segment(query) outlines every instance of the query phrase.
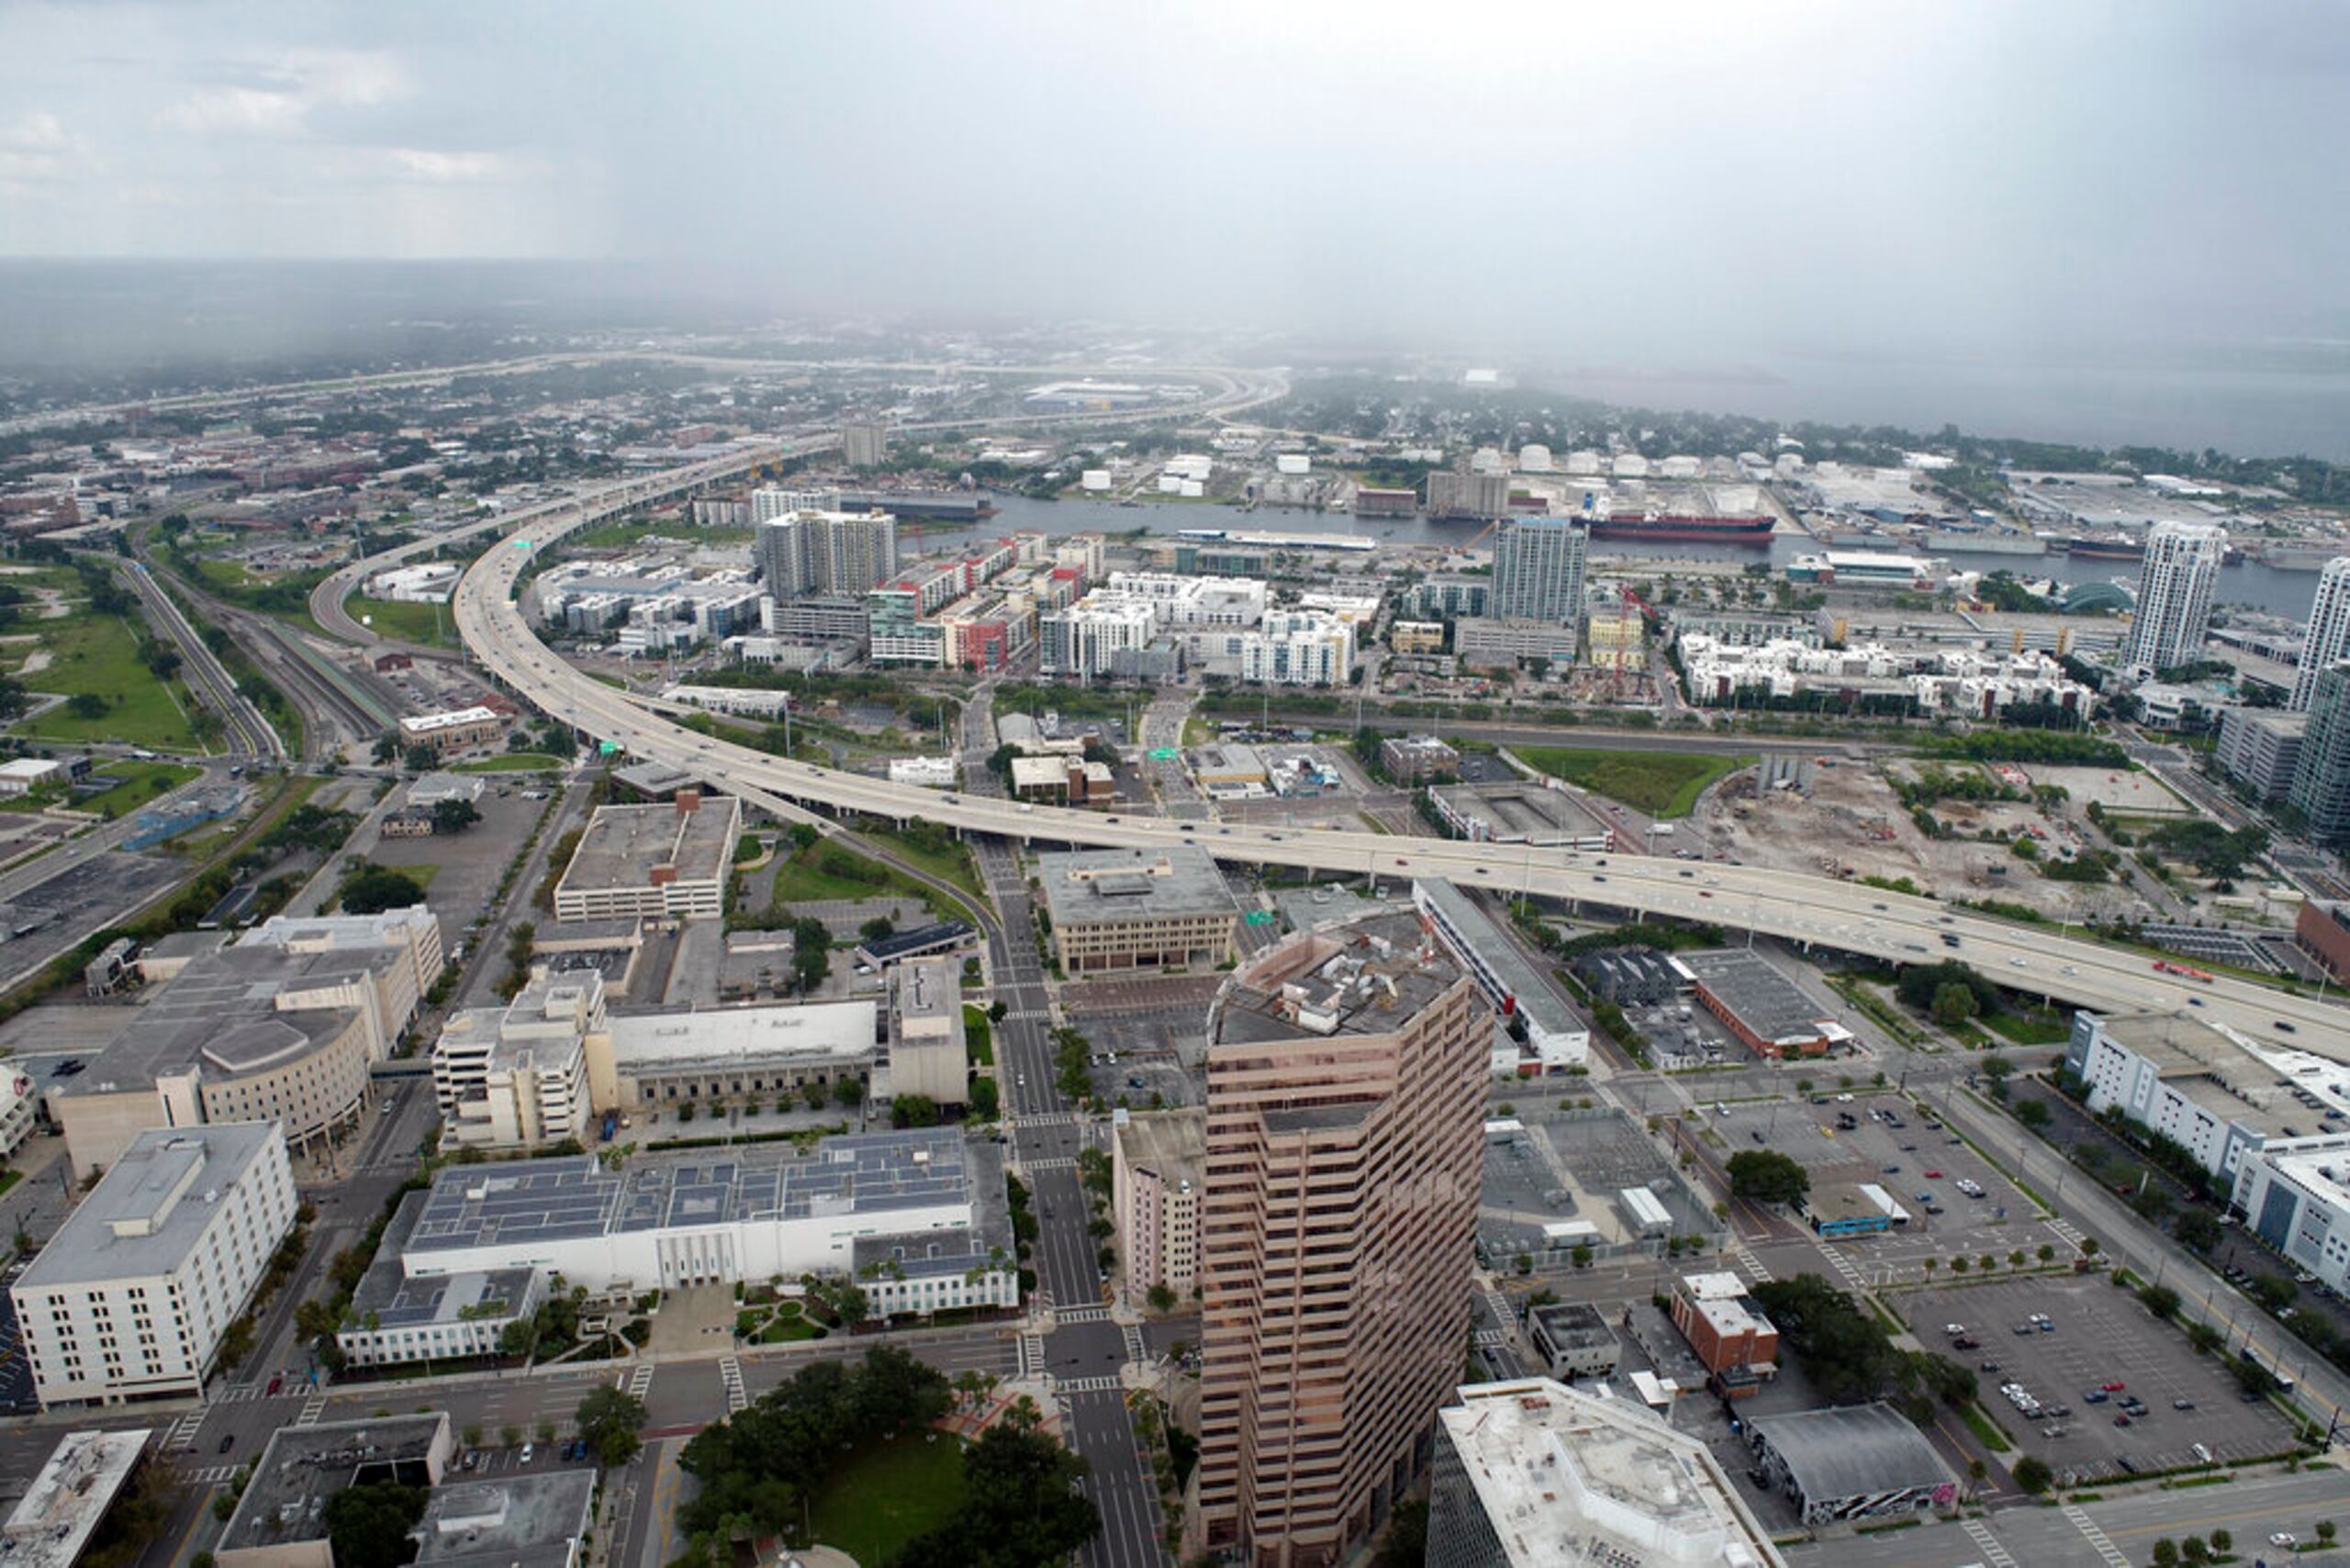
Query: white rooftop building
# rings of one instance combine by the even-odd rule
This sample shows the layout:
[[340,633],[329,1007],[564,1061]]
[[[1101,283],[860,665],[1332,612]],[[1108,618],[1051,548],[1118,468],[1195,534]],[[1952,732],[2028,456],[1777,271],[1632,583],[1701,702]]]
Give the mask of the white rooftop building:
[[61,1440],[0,1530],[0,1564],[7,1568],[73,1568],[138,1461],[153,1428],[140,1428],[123,1430],[70,1432]]
[[1588,1395],[1546,1378],[1462,1387],[1460,1405],[1440,1410],[1426,1562],[1434,1568],[1782,1568],[1785,1559],[1701,1439],[1675,1431],[1630,1400]]

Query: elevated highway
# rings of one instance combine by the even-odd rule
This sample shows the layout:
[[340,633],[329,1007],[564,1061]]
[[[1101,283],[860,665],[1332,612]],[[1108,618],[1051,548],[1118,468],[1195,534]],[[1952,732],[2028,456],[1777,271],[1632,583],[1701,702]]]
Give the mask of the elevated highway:
[[526,525],[478,560],[460,582],[453,606],[464,644],[498,680],[571,726],[800,821],[809,806],[845,810],[1031,841],[1136,849],[1194,844],[1226,860],[1396,878],[1443,877],[1471,885],[1719,924],[1908,964],[1958,958],[2017,991],[2105,1011],[2169,1010],[2233,1028],[2249,1040],[2350,1059],[2350,1014],[2332,1003],[2226,977],[2202,983],[2158,971],[2148,956],[1993,918],[1935,902],[1826,879],[1759,868],[1632,856],[1496,846],[1335,831],[1182,822],[1140,815],[1105,814],[941,792],[778,757],[680,727],[658,709],[574,671],[539,641],[514,600],[520,578],[535,555],[611,509],[600,506]]

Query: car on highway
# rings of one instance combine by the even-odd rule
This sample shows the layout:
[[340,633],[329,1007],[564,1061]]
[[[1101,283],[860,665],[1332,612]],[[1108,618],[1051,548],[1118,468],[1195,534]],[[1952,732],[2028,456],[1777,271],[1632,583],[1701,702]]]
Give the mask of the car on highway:
[[2290,1548],[2298,1545],[2297,1538],[2292,1532],[2279,1531],[2271,1534],[2268,1538],[2268,1545],[2283,1548]]
[[1923,1175],[1926,1179],[1932,1180],[1942,1179],[1943,1172],[1938,1169],[1929,1169],[1923,1171]]

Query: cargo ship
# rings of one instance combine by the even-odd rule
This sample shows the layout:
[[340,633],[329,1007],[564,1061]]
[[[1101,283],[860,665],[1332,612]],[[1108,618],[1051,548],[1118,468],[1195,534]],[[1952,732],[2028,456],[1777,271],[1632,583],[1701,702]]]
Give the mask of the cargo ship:
[[2066,540],[2063,545],[2066,554],[2076,557],[2136,561],[2143,559],[2144,548],[2143,542],[2122,536],[2102,537],[2076,537]]
[[837,504],[841,510],[857,511],[877,508],[908,519],[974,521],[995,515],[998,510],[983,492],[958,490],[877,489],[858,490],[839,490]]
[[1774,523],[1770,516],[1719,516],[1645,512],[1612,514],[1593,520],[1589,532],[1594,539],[1646,539],[1692,541],[1767,547],[1773,539]]

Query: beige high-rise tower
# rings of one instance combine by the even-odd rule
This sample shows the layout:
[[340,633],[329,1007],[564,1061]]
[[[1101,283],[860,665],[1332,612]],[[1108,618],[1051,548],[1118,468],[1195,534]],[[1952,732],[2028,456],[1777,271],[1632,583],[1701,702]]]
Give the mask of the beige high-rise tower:
[[1467,1344],[1492,1017],[1477,986],[1413,913],[1380,915],[1291,937],[1237,971],[1211,1011],[1202,1250],[1203,1376],[1192,1548],[1235,1552],[1263,1568],[1321,1568],[1364,1540],[1425,1462],[1434,1417],[1451,1392]]

